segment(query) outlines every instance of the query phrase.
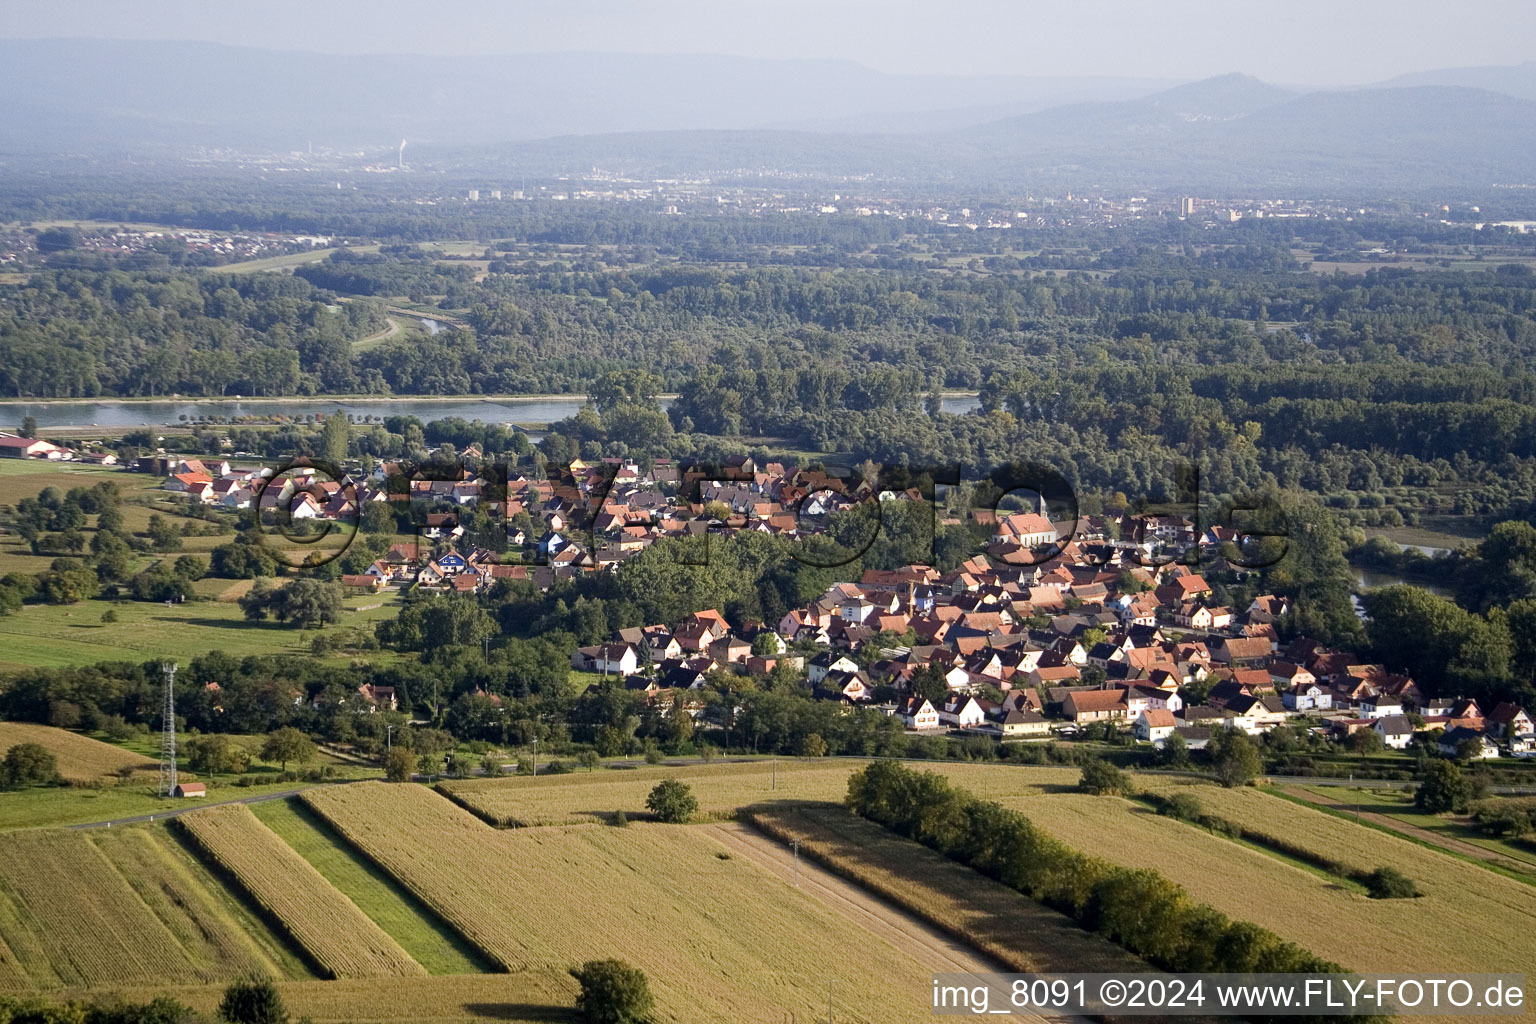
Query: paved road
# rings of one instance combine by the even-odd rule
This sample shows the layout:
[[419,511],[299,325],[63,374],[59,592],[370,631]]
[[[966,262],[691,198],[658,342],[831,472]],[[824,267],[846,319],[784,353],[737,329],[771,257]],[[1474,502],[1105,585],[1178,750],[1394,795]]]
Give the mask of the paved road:
[[206,807],[234,804],[249,804],[292,797],[305,790],[321,786],[342,785],[364,780],[351,779],[298,787],[291,789],[226,800],[203,803],[195,798],[186,798],[188,802],[167,810],[146,814],[94,822],[64,826],[70,829],[109,828],[115,825],[122,825],[168,819]]

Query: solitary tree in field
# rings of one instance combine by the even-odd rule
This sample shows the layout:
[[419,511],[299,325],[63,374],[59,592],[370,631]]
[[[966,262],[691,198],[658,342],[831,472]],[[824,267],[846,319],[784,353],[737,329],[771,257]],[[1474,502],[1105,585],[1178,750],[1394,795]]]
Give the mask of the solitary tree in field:
[[58,769],[55,755],[44,746],[34,743],[24,743],[11,746],[0,765],[0,784],[9,789],[16,789],[34,786],[56,785],[62,781]]
[[278,761],[285,772],[288,761],[306,763],[315,757],[315,745],[301,730],[290,726],[281,728],[271,733],[263,745],[261,753],[262,758],[268,761]]
[[387,780],[391,782],[405,782],[410,781],[412,770],[416,762],[416,758],[410,749],[396,746],[391,748],[387,753],[384,761],[385,775]]
[[227,987],[218,1009],[219,1017],[230,1024],[287,1024],[290,1019],[276,986],[269,979],[253,979],[234,982]]
[[645,973],[620,960],[587,961],[579,970],[571,972],[582,987],[576,1005],[587,1024],[642,1024],[652,1009],[653,1000]]
[[1208,747],[1216,775],[1223,786],[1230,788],[1246,785],[1258,777],[1262,769],[1262,760],[1256,745],[1248,735],[1237,728],[1217,728],[1209,742]]
[[659,821],[670,823],[685,823],[698,811],[698,803],[687,784],[677,779],[665,779],[657,784],[647,797],[646,806]]
[[601,764],[601,758],[596,751],[590,750],[583,750],[578,756],[578,763],[590,772]]
[[1128,773],[1107,761],[1096,758],[1085,763],[1082,768],[1080,788],[1089,793],[1096,795],[1114,795],[1128,793],[1131,788],[1131,781]]

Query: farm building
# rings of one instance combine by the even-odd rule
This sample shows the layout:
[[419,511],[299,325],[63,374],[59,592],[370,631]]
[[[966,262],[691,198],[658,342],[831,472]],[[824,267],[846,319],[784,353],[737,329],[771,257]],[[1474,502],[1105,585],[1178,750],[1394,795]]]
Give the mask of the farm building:
[[199,797],[206,797],[206,784],[199,782],[185,782],[177,785],[173,792],[173,796],[178,798]]
[[44,440],[24,438],[12,435],[0,435],[0,457],[19,458],[35,458],[51,460],[61,460],[69,454],[67,450]]

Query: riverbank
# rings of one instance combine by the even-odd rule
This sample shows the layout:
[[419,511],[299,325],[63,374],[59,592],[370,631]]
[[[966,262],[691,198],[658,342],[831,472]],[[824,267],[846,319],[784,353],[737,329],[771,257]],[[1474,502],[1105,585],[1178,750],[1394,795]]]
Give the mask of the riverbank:
[[[585,401],[590,396],[579,393],[501,393],[462,395],[422,395],[334,394],[329,393],[317,395],[264,396],[218,396],[210,397],[174,394],[158,396],[134,396],[124,397],[106,396],[71,398],[0,398],[0,409],[15,406],[94,405],[128,405],[176,402],[206,404],[231,404],[249,402],[284,404],[313,404],[359,402],[401,403],[412,402],[429,403],[566,401],[571,400]],[[979,391],[940,391],[941,399],[979,399]],[[660,393],[655,398],[670,401],[679,397],[679,393]]]

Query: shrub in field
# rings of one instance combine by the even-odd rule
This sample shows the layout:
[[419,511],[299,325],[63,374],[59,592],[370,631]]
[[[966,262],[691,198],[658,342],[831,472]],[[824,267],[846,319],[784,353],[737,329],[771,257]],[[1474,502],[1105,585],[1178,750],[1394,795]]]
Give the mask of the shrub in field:
[[1191,793],[1183,792],[1178,792],[1169,797],[1160,804],[1159,813],[1184,821],[1198,824],[1204,815],[1204,809],[1198,798]]
[[676,778],[663,780],[655,786],[647,797],[646,805],[658,821],[669,823],[686,823],[698,810],[698,803],[687,784]]
[[1470,807],[1472,816],[1479,830],[1491,835],[1512,838],[1525,836],[1536,830],[1536,798],[1515,799],[1506,798],[1482,800]]
[[1412,880],[1390,865],[1375,869],[1360,880],[1366,887],[1371,898],[1382,899],[1416,898],[1422,895]]
[[219,1017],[230,1024],[287,1024],[290,1019],[276,986],[268,979],[248,979],[235,982],[227,987],[218,1008]]
[[1100,759],[1094,759],[1083,764],[1079,787],[1089,793],[1096,795],[1115,795],[1128,793],[1131,788],[1131,780],[1128,773],[1107,761]]
[[614,812],[612,819],[612,824],[616,827],[628,827],[629,823],[627,814],[621,809]]
[[582,987],[576,1005],[587,1024],[642,1024],[652,1009],[653,999],[644,973],[622,961],[611,959],[586,962],[580,969],[572,972]]

